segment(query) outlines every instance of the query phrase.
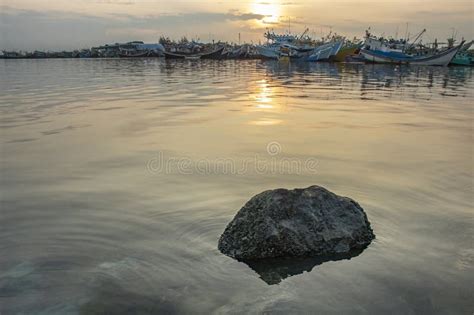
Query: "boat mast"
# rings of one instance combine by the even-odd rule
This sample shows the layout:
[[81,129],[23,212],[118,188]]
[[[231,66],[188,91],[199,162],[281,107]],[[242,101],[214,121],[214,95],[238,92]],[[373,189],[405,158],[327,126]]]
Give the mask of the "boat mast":
[[404,38],[407,43],[408,39],[408,37],[407,39],[408,35],[408,28],[409,24],[407,21],[406,26],[405,38]]
[[309,30],[309,28],[306,28],[304,31],[299,37],[300,39],[304,38],[302,37],[306,35],[306,34]]
[[424,29],[416,36],[415,40],[414,40],[412,45],[415,45],[417,41],[426,31],[426,29]]

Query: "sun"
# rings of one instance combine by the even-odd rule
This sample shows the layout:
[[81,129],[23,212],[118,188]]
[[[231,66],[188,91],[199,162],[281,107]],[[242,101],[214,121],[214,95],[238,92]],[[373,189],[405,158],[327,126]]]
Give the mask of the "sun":
[[267,16],[262,20],[265,22],[269,22],[273,23],[278,22],[279,17],[281,12],[281,7],[279,3],[277,1],[273,0],[256,0],[251,6],[252,13],[258,14]]

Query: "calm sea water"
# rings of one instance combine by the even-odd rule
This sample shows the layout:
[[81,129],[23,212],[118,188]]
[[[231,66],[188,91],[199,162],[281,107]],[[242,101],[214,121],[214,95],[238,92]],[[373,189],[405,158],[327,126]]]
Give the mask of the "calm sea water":
[[[468,68],[415,68],[373,65],[311,64],[284,64],[255,61],[170,61],[154,60],[0,60],[0,161],[0,314],[224,314],[231,313],[410,314],[471,314],[474,309],[473,188],[473,70]],[[377,238],[366,250],[354,259],[254,269],[221,254],[216,248],[219,236],[241,206],[254,195],[266,189],[304,187],[317,184],[358,201],[366,211]],[[281,276],[274,285],[264,281],[266,273]]]

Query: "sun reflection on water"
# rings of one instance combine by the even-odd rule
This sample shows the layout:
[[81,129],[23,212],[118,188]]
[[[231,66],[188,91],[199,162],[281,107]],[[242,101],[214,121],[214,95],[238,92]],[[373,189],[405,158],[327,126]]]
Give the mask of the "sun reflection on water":
[[255,120],[248,123],[252,125],[263,126],[269,126],[278,125],[283,123],[283,120],[277,119],[265,118],[261,118],[263,119]]
[[272,86],[266,79],[262,79],[255,82],[254,94],[249,97],[254,101],[252,106],[250,107],[250,111],[253,112],[258,113],[259,117],[256,119],[248,122],[253,125],[264,126],[276,125],[281,124],[284,122],[281,118],[280,114],[284,111],[284,107],[281,103],[281,100],[276,97],[278,94],[278,87]]
[[274,107],[272,103],[272,91],[268,84],[267,80],[263,79],[256,82],[257,84],[257,93],[258,93],[255,97],[255,98],[257,102],[256,107],[260,109],[269,109],[274,108]]

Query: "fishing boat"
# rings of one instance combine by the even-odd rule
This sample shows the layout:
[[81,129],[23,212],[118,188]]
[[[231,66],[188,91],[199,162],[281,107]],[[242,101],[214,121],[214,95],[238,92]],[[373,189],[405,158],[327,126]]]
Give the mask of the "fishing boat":
[[299,58],[298,53],[293,50],[294,47],[290,46],[292,45],[285,44],[280,47],[279,52],[278,59],[279,61],[288,62],[292,59],[296,58],[297,59]]
[[451,62],[450,64],[452,65],[465,66],[474,66],[474,54],[471,50],[470,52],[469,49],[474,42],[474,41],[470,41],[463,46],[455,56]]
[[392,51],[373,50],[367,49],[361,49],[360,54],[366,61],[374,63],[406,64],[415,65],[438,66],[447,66],[453,59],[463,45],[464,45],[464,41],[457,46],[450,48],[440,52],[429,55],[415,56],[417,55],[409,55],[404,53]]
[[223,58],[223,54],[224,46],[220,46],[220,47],[208,53],[204,53],[200,55],[200,59],[221,59]]
[[253,47],[247,44],[243,44],[245,45],[234,47],[229,47],[223,51],[223,56],[224,54],[226,59],[248,59],[252,57],[252,55],[251,51]]
[[314,62],[319,61],[326,61],[337,54],[341,48],[343,44],[343,40],[338,40],[336,41],[330,42],[319,46],[315,48],[314,49],[306,60]]
[[267,46],[260,45],[256,46],[256,49],[259,56],[264,59],[278,59],[279,55],[280,44],[276,45],[265,45]]
[[256,49],[261,58],[266,59],[280,59],[280,50],[283,45],[290,45],[294,43],[297,39],[297,37],[293,35],[289,34],[277,34],[273,32],[267,31],[264,35],[268,42],[264,45],[257,45]]
[[282,54],[286,54],[291,59],[302,59],[308,56],[309,54],[314,48],[311,38],[306,35],[309,29],[306,29],[301,35],[283,34],[277,34],[273,32],[267,31],[264,35],[268,42],[264,45],[258,45],[255,47],[260,58],[269,59],[279,59]]
[[333,56],[332,60],[338,62],[342,62],[347,61],[348,57],[356,55],[362,46],[361,44],[347,43],[341,48],[335,56]]
[[0,59],[23,59],[27,57],[23,54],[18,52],[11,51],[13,52],[6,51],[2,51],[2,52],[0,55]]
[[119,54],[118,54],[120,58],[140,58],[147,57],[151,54],[147,51],[143,51],[129,50],[120,50]]
[[437,47],[430,49],[420,44],[416,44],[417,42],[426,31],[424,28],[415,38],[411,43],[404,39],[386,39],[382,37],[378,38],[374,36],[367,29],[366,37],[364,45],[359,54],[366,62],[377,63],[402,64],[437,66],[447,66],[464,45],[464,40],[457,46],[450,45],[446,48],[438,51]]
[[474,56],[472,53],[466,52],[462,52],[457,54],[456,55],[453,59],[450,64],[452,65],[463,66],[474,66]]
[[199,53],[195,54],[191,53],[177,53],[166,51],[164,52],[165,58],[170,59],[188,59],[192,60],[201,59],[220,59],[224,56],[223,55],[224,46],[221,46],[213,51],[205,53]]

